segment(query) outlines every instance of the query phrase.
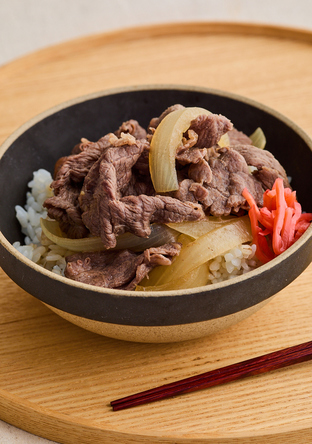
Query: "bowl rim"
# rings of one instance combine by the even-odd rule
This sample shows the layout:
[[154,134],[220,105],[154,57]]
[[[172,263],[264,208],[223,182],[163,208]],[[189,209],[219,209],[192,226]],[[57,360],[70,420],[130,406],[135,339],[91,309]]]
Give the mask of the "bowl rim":
[[[6,139],[0,146],[0,160],[15,140],[27,130],[42,120],[57,112],[74,105],[87,101],[105,96],[129,92],[153,90],[180,90],[211,94],[239,101],[259,109],[271,115],[281,121],[288,126],[302,138],[312,152],[312,140],[309,136],[300,126],[278,111],[253,99],[234,93],[228,91],[205,87],[182,84],[143,84],[141,85],[136,85],[105,89],[76,97],[60,103],[38,114],[27,121],[20,126],[10,135]],[[0,244],[12,255],[27,266],[49,278],[55,279],[63,284],[88,291],[100,293],[104,295],[108,293],[113,296],[146,297],[153,298],[158,297],[177,296],[192,293],[193,295],[211,291],[217,289],[226,288],[255,277],[269,269],[278,265],[285,259],[301,248],[312,236],[312,224],[304,234],[290,247],[284,252],[269,262],[247,273],[222,282],[186,289],[159,291],[129,291],[99,287],[71,280],[46,269],[27,258],[12,245],[0,230]]]

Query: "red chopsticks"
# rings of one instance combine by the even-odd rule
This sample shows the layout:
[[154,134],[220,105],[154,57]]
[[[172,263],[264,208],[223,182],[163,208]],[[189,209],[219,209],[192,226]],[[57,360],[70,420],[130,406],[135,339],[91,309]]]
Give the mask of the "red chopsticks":
[[114,411],[120,410],[183,394],[222,384],[250,376],[256,375],[292,365],[312,359],[312,340],[305,343],[274,352],[221,368],[158,387],[125,397],[111,402],[111,405]]

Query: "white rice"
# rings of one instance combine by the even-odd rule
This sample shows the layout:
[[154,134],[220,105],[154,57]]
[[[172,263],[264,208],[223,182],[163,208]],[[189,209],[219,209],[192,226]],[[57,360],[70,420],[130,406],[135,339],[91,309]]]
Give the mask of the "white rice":
[[[40,218],[46,218],[47,214],[46,210],[42,206],[45,199],[51,196],[53,192],[50,187],[52,180],[51,174],[44,169],[40,169],[33,173],[33,180],[28,183],[30,190],[26,195],[26,203],[24,207],[17,205],[15,208],[16,212],[16,216],[21,226],[21,231],[25,236],[23,246],[20,242],[16,242],[12,245],[24,255],[24,256],[56,274],[63,275],[66,264],[65,257],[73,253],[51,242],[42,232],[40,225]],[[209,262],[209,268],[208,283],[215,283],[223,281],[245,273],[256,268],[259,264],[255,257],[255,245],[248,245],[244,244],[237,247],[214,259]]]
[[65,267],[65,256],[72,253],[65,249],[54,244],[42,234],[42,230],[40,224],[40,218],[47,218],[47,212],[42,205],[46,198],[50,197],[53,193],[50,187],[52,181],[52,177],[50,173],[44,169],[40,169],[33,173],[33,180],[28,183],[29,190],[26,195],[26,203],[24,207],[17,205],[15,208],[17,218],[21,226],[21,231],[25,236],[23,245],[17,241],[12,245],[27,258],[49,270],[61,275],[63,274]]
[[208,267],[209,265],[208,283],[217,283],[241,275],[258,267],[259,263],[255,256],[256,245],[251,245],[244,244],[236,247],[222,255],[219,256],[209,262]]

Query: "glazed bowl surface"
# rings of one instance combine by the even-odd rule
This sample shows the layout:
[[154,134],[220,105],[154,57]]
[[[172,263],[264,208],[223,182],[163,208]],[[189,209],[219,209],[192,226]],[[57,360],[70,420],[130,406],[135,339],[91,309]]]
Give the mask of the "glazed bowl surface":
[[123,121],[134,119],[146,128],[151,118],[160,115],[168,106],[178,103],[187,106],[203,107],[217,114],[222,114],[229,118],[237,129],[250,135],[257,127],[263,128],[267,141],[267,147],[284,167],[291,178],[291,185],[297,192],[298,199],[305,211],[312,211],[311,193],[312,185],[312,141],[296,124],[272,109],[248,99],[222,91],[188,86],[158,85],[147,85],[99,92],[64,103],[39,115],[14,132],[3,144],[0,151],[0,265],[13,281],[65,319],[81,327],[102,335],[124,340],[143,342],[170,342],[194,339],[215,333],[244,319],[259,309],[275,295],[300,275],[312,261],[312,227],[288,250],[273,260],[253,271],[225,282],[191,289],[160,292],[141,292],[106,289],[76,282],[48,271],[24,257],[11,245],[16,241],[24,242],[15,213],[15,205],[24,205],[28,182],[32,179],[33,172],[41,168],[46,169],[52,173],[56,160],[70,152],[71,148],[83,138],[95,141],[107,133],[115,131]]

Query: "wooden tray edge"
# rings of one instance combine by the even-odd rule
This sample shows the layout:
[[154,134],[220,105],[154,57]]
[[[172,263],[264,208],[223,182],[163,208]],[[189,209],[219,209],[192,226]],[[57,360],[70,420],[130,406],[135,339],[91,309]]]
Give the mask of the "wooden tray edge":
[[170,22],[163,24],[145,25],[126,28],[122,28],[102,33],[98,33],[71,39],[34,51],[0,66],[0,71],[5,73],[6,69],[11,69],[22,63],[24,68],[28,58],[31,61],[33,57],[43,59],[47,49],[53,49],[58,55],[58,57],[66,55],[69,45],[71,48],[71,56],[73,53],[73,45],[78,52],[85,47],[89,47],[90,43],[93,47],[116,43],[124,41],[133,41],[142,39],[169,36],[187,35],[226,34],[266,37],[285,39],[304,42],[312,44],[312,30],[276,25],[271,25],[259,23],[255,23],[207,21],[193,22]]
[[198,443],[225,444],[249,444],[251,439],[254,444],[263,444],[264,440],[267,444],[278,444],[282,442],[292,442],[287,440],[294,439],[297,444],[306,444],[308,437],[312,437],[312,427],[309,421],[289,430],[287,426],[275,428],[266,433],[249,433],[239,434],[231,433],[231,436],[212,436],[208,437],[197,433],[195,436],[172,434],[169,436],[163,436],[162,434],[150,433],[146,429],[146,434],[142,434],[136,435],[134,430],[129,433],[118,430],[114,430],[104,429],[101,423],[96,424],[79,417],[74,417],[56,412],[50,409],[39,408],[34,404],[24,399],[21,405],[21,398],[6,392],[0,388],[0,402],[1,420],[34,435],[54,441],[66,444],[76,444],[82,440],[84,444],[93,444],[96,442],[111,442],[123,444],[133,444],[134,440],[139,443],[160,443],[185,444],[190,443],[194,444]]

